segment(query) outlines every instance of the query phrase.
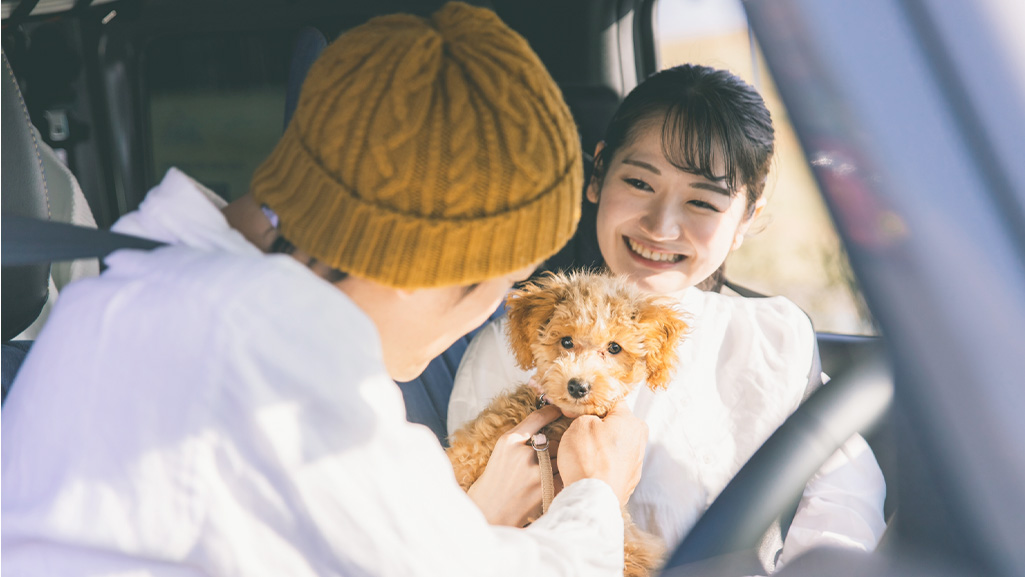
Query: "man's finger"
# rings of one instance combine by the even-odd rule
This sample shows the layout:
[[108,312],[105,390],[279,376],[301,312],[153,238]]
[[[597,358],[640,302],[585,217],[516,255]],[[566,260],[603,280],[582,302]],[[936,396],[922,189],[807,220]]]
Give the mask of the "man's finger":
[[513,441],[525,443],[535,434],[543,428],[561,416],[561,411],[556,407],[552,405],[548,405],[530,414],[521,422],[511,429],[506,435],[510,437]]
[[615,419],[634,415],[625,402],[617,402],[606,415],[606,419],[611,418]]

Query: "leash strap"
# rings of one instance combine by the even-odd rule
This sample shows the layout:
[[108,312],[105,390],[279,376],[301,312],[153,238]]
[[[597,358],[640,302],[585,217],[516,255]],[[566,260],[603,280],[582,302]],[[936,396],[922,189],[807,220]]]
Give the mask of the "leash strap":
[[544,433],[538,433],[531,438],[531,445],[535,450],[537,454],[541,470],[542,488],[542,514],[547,513],[554,496],[554,484],[553,473],[550,456],[548,450],[548,441]]

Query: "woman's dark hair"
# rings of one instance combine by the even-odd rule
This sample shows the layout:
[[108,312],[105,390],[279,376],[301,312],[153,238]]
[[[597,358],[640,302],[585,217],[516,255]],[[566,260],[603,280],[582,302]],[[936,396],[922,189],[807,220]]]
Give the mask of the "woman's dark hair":
[[[631,91],[618,108],[605,133],[604,146],[595,159],[594,175],[601,183],[607,167],[619,149],[630,143],[640,129],[661,123],[663,152],[667,160],[679,169],[715,181],[722,181],[733,194],[745,185],[748,192],[748,209],[753,210],[754,204],[762,195],[774,148],[774,131],[770,115],[762,98],[755,89],[730,72],[699,65],[683,65],[664,70],[649,77]],[[715,173],[716,161],[721,159],[725,173]]]
[[[662,148],[666,160],[679,169],[715,181],[721,181],[733,195],[742,187],[746,187],[748,215],[753,211],[756,201],[762,196],[774,149],[774,131],[770,114],[762,98],[755,89],[730,72],[699,65],[682,65],[658,72],[643,81],[621,103],[606,130],[603,147],[595,159],[592,175],[601,186],[608,166],[619,150],[636,138],[638,131],[661,122]],[[724,281],[724,265],[700,285],[701,289],[719,291]]]

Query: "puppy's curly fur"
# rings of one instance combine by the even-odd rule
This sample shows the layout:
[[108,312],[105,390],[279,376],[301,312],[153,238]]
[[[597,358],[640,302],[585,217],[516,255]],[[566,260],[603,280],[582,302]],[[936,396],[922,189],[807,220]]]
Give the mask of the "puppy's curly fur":
[[[483,472],[499,437],[535,411],[539,390],[566,415],[544,429],[550,441],[558,442],[573,417],[588,414],[604,417],[616,403],[645,381],[653,391],[666,388],[678,357],[676,350],[688,327],[669,299],[647,295],[626,280],[599,273],[550,274],[512,293],[507,300],[508,334],[518,364],[525,370],[537,369],[533,382],[497,396],[477,418],[452,434],[448,454],[461,487],[466,491]],[[632,577],[646,576],[663,563],[664,545],[634,525],[624,507],[625,537],[625,575]]]

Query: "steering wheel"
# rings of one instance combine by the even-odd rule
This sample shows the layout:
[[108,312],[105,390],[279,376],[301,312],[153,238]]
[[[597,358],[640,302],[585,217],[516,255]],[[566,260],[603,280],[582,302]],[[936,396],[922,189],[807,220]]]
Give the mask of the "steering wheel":
[[770,525],[798,499],[808,481],[834,452],[853,435],[870,427],[888,410],[893,397],[893,378],[878,346],[867,351],[846,370],[815,391],[770,437],[741,469],[707,510],[673,553],[663,570],[663,575],[676,574],[673,570],[684,566],[756,547]]

